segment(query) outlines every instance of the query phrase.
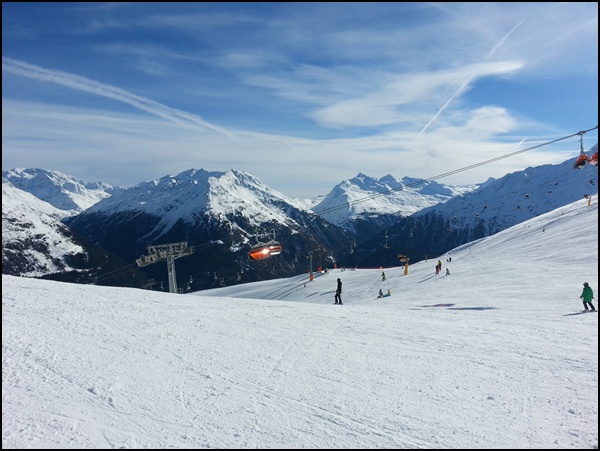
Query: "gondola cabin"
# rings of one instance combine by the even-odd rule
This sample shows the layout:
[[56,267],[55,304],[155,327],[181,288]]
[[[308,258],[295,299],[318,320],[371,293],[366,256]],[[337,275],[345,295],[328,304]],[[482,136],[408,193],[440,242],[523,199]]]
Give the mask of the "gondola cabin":
[[573,167],[575,169],[579,169],[583,168],[588,161],[588,158],[586,154],[582,153],[576,160]]
[[274,242],[263,245],[258,246],[252,249],[249,253],[250,258],[254,260],[260,260],[264,259],[280,254],[282,251],[282,246],[278,243]]

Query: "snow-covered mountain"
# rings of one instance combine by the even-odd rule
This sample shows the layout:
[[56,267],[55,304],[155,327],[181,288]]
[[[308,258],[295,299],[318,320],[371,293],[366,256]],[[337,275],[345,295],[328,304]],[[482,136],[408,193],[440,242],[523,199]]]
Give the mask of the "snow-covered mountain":
[[65,215],[65,211],[56,208],[31,194],[16,188],[7,179],[3,178],[2,183],[2,251],[3,273],[31,277],[39,277],[47,274],[73,270],[73,260],[85,254],[82,246],[74,242],[71,230],[60,221]]
[[[135,211],[140,214],[160,217],[160,220],[148,234],[148,239],[156,241],[178,221],[194,222],[207,212],[216,218],[225,218],[243,215],[251,226],[257,227],[272,222],[288,226],[298,226],[288,213],[290,208],[303,209],[304,205],[300,202],[268,187],[261,181],[248,173],[232,170],[225,172],[210,172],[203,169],[191,169],[175,176],[169,175],[156,180],[140,183],[131,188],[121,190],[85,210],[85,215],[111,215]],[[247,237],[246,243],[250,241],[252,237]]]
[[[246,178],[246,184],[253,187],[256,191],[272,191],[275,197],[301,210],[312,210],[330,222],[352,232],[371,234],[391,225],[399,219],[410,215],[422,209],[447,200],[459,194],[474,190],[478,185],[446,185],[435,182],[405,177],[400,180],[388,175],[379,179],[360,173],[354,178],[343,181],[332,189],[330,193],[310,199],[295,199],[278,192],[270,190],[261,181],[249,174],[231,170],[231,177],[241,176]],[[90,208],[101,200],[114,196],[122,189],[102,182],[89,182],[78,179],[71,175],[37,168],[18,168],[3,172],[3,177],[10,181],[16,187],[31,194],[64,212],[64,217],[74,215]],[[230,198],[227,203],[219,205],[218,196],[212,198],[207,208],[224,213],[249,207],[240,202],[247,196],[241,194]],[[160,179],[138,184],[151,187],[160,184],[162,189],[168,194],[167,186],[172,183],[173,176],[167,176]],[[200,174],[191,183],[206,183],[202,176],[219,178],[221,174],[192,169],[181,174],[196,173]],[[162,208],[159,199],[155,199],[146,209]],[[269,211],[262,207],[258,209],[257,220],[262,221],[262,213]],[[117,197],[111,205],[122,204],[123,198]],[[262,199],[268,205],[270,200],[268,196]],[[285,220],[282,216],[275,217],[271,219]],[[212,194],[218,194],[218,188],[214,188]],[[121,205],[120,208],[128,209],[128,205]],[[186,213],[178,209],[175,214]]]
[[[84,283],[89,282],[104,284],[100,279],[106,274],[111,273],[112,283],[122,286],[140,286],[148,281],[140,271],[128,269],[124,278],[120,270],[127,264],[117,257],[107,253],[88,242],[85,238],[76,235],[62,220],[74,212],[59,209],[29,193],[16,187],[8,180],[3,177],[2,184],[2,273],[6,274]],[[42,193],[49,193],[48,189],[42,189]]]
[[[183,280],[190,280],[189,288],[227,285],[260,279],[294,275],[307,270],[307,255],[319,248],[319,257],[331,259],[338,249],[349,246],[351,238],[343,230],[304,208],[304,204],[270,188],[253,176],[242,171],[213,172],[191,169],[175,176],[171,175],[116,192],[110,197],[102,200],[78,215],[64,220],[66,224],[101,247],[132,263],[146,252],[149,245],[185,242],[195,250],[193,254],[179,260],[177,271]],[[254,246],[275,240],[283,246],[283,254],[269,262],[249,260],[248,253]],[[164,265],[153,265],[146,270],[157,280],[165,279]]]
[[115,188],[103,182],[87,182],[77,179],[70,175],[58,172],[32,168],[28,169],[18,168],[2,172],[3,178],[8,180],[16,187],[33,195],[37,198],[46,202],[58,209],[65,212],[65,216],[75,214],[85,210],[101,200],[111,196],[114,192],[118,192],[119,188]]
[[[354,264],[375,265],[389,265],[398,263],[398,254],[407,255],[416,261],[439,255],[455,247],[496,233],[517,224],[588,196],[598,196],[598,166],[587,165],[580,169],[573,169],[574,160],[570,159],[558,165],[543,165],[508,174],[500,179],[486,181],[479,189],[461,194],[445,202],[421,210],[409,217],[401,220],[373,239],[365,241],[355,249],[351,259]],[[387,242],[387,247],[383,248],[383,242]],[[598,149],[596,144],[591,150]]]
[[[47,200],[42,207],[32,206],[30,212],[42,211],[53,203],[52,215],[59,229],[61,220],[75,232],[103,250],[123,258],[123,271],[139,271],[134,260],[147,253],[147,246],[185,241],[194,249],[193,255],[177,260],[178,278],[188,281],[189,290],[295,275],[309,270],[309,256],[313,255],[315,268],[328,261],[347,266],[397,266],[399,253],[416,261],[441,254],[451,248],[494,234],[511,226],[597,192],[597,167],[587,165],[579,170],[573,169],[573,161],[569,160],[559,165],[543,165],[470,186],[448,185],[406,177],[397,181],[390,174],[378,180],[359,173],[355,178],[341,182],[326,196],[316,199],[295,199],[271,189],[254,176],[241,171],[213,172],[191,169],[175,176],[170,175],[125,189],[112,187],[98,182],[91,184],[63,174],[36,169],[4,171],[6,175],[25,191]],[[8,196],[3,195],[3,270],[7,274],[13,260],[16,268],[21,268],[16,251],[9,255],[4,249],[21,249],[23,240],[18,237],[13,225],[22,223]],[[256,262],[249,259],[248,252],[252,247],[273,240],[280,242],[285,250],[276,258]],[[163,263],[144,268],[145,277],[167,282]],[[46,231],[31,220],[22,229],[24,236],[44,237]],[[44,260],[51,251],[46,249],[39,266],[46,273]],[[24,274],[35,275],[35,269],[30,269]],[[13,229],[4,226],[11,221]]]
[[458,195],[473,191],[478,185],[446,185],[435,182],[407,177],[398,180],[389,174],[379,179],[360,173],[355,177],[337,184],[326,197],[311,209],[330,222],[350,231],[368,234],[388,227],[402,218],[409,216],[423,209],[448,200]]

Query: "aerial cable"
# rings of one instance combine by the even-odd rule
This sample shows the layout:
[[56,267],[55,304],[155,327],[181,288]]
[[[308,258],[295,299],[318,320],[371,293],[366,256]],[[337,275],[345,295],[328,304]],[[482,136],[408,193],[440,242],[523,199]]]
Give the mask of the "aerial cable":
[[462,172],[501,160],[522,153],[571,138],[578,135],[581,137],[586,133],[598,129],[597,125],[590,129],[582,131],[563,137],[536,145],[517,151],[477,163],[424,179],[396,188],[390,189],[380,193],[376,193],[354,201],[347,202],[322,210],[318,210],[318,214],[328,213],[348,206],[376,198],[392,192],[420,185],[426,182],[435,180]]
[[[133,271],[137,265],[131,264],[132,265],[127,265],[116,269],[112,271],[105,273],[99,276],[94,276],[94,282],[89,282],[90,284],[94,284],[105,279],[109,279],[121,276],[130,271]],[[92,271],[90,268],[90,274]]]

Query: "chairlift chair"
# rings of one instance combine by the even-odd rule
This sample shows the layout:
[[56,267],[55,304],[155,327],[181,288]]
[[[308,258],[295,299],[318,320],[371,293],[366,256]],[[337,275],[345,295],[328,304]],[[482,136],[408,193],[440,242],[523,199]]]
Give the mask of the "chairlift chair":
[[589,158],[585,153],[583,147],[583,132],[579,132],[580,146],[580,155],[576,160],[573,167],[575,169],[580,169],[584,167],[586,163],[589,163],[597,166],[598,159],[597,152]]

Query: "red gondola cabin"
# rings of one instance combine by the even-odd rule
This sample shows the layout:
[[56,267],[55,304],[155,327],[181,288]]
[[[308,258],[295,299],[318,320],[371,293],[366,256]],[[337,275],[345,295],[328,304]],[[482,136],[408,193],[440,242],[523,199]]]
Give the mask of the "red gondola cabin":
[[254,260],[261,260],[276,255],[280,254],[282,250],[282,246],[278,243],[270,243],[258,246],[252,249],[249,253],[250,258]]

